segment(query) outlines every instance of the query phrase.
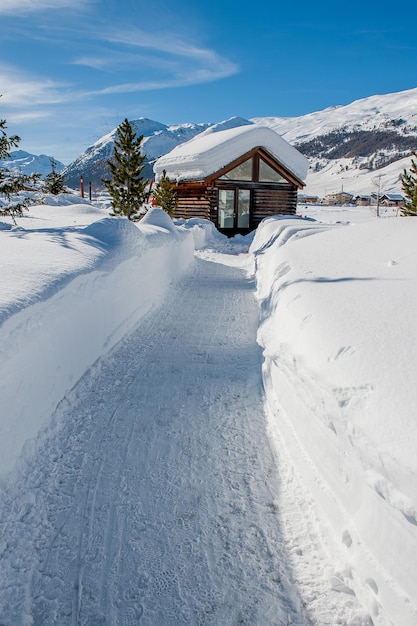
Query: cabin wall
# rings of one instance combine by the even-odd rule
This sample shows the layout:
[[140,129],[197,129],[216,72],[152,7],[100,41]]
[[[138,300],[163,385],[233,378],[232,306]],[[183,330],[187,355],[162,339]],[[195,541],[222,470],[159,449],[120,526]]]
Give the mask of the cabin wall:
[[253,190],[251,224],[254,229],[265,218],[281,214],[295,214],[297,206],[297,187],[292,185],[282,185],[273,187],[258,187]]
[[214,190],[203,185],[179,185],[176,189],[177,192],[178,204],[175,214],[175,218],[181,218],[185,219],[196,218],[212,220],[212,216],[214,203],[212,197]]
[[254,230],[264,218],[282,214],[290,215],[296,213],[298,187],[292,184],[271,184],[263,185],[259,183],[236,183],[220,181],[215,181],[210,186],[199,184],[181,183],[176,187],[178,204],[175,214],[175,218],[189,219],[194,218],[207,219],[217,225],[218,213],[218,188],[229,188],[251,189],[251,214],[250,229]]

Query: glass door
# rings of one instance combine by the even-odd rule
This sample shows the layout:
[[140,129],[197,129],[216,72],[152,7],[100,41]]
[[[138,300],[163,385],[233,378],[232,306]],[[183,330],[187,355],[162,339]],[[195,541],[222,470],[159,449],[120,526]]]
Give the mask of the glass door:
[[220,189],[219,192],[218,221],[218,225],[219,229],[233,229],[235,220],[234,212],[235,198],[235,190],[228,190]]
[[238,189],[237,206],[237,226],[240,230],[240,228],[245,229],[250,227],[250,190],[242,189]]
[[246,189],[219,189],[218,219],[218,228],[221,230],[228,230],[249,229],[250,225],[250,190]]

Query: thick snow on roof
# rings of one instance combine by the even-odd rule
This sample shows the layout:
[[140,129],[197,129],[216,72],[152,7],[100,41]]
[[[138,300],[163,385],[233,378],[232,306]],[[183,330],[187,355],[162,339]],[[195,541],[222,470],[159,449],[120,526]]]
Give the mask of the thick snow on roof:
[[189,141],[179,145],[169,153],[159,158],[154,165],[154,169],[157,181],[165,169],[170,179],[177,181],[203,179],[218,171],[247,152],[256,147],[263,147],[281,164],[300,181],[305,180],[308,169],[308,160],[272,129],[254,124],[239,127],[210,133],[201,133]]

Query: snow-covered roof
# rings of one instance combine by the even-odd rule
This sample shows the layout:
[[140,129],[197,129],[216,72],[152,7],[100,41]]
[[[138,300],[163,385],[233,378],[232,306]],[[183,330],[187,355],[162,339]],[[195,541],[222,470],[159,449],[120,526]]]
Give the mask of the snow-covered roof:
[[209,133],[205,132],[198,135],[189,141],[181,144],[167,154],[160,157],[154,164],[154,170],[157,181],[165,169],[169,179],[178,181],[205,179],[256,147],[263,147],[287,170],[301,182],[305,180],[309,164],[307,159],[272,129],[255,124],[251,124]]
[[391,200],[403,200],[403,196],[401,194],[391,193],[385,193],[384,196]]

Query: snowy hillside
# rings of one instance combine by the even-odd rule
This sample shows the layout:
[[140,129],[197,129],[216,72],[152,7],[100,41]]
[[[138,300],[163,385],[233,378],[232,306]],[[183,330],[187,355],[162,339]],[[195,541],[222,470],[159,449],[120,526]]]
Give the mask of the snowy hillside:
[[253,122],[267,124],[293,144],[302,144],[346,127],[350,130],[362,130],[373,131],[388,128],[401,129],[402,135],[407,133],[417,136],[417,88],[385,95],[377,95],[357,100],[350,104],[342,106],[333,106],[323,110],[297,117],[271,117],[253,118]]
[[[14,170],[22,173],[28,175],[35,173],[40,173],[43,178],[51,172],[51,157],[44,155],[37,155],[31,154],[22,150],[10,151],[10,158],[2,160],[0,160],[0,168],[6,168],[10,170]],[[61,171],[65,165],[55,159],[57,172]]]
[[382,192],[401,193],[400,175],[405,167],[410,165],[410,152],[417,149],[417,88],[405,91],[381,96],[377,95],[358,100],[346,106],[336,106],[299,117],[289,118],[269,117],[253,118],[254,122],[271,127],[310,159],[311,165],[305,192],[323,197],[328,193],[333,193],[343,190],[356,194],[369,194],[377,190],[375,179],[381,175],[380,183]]

